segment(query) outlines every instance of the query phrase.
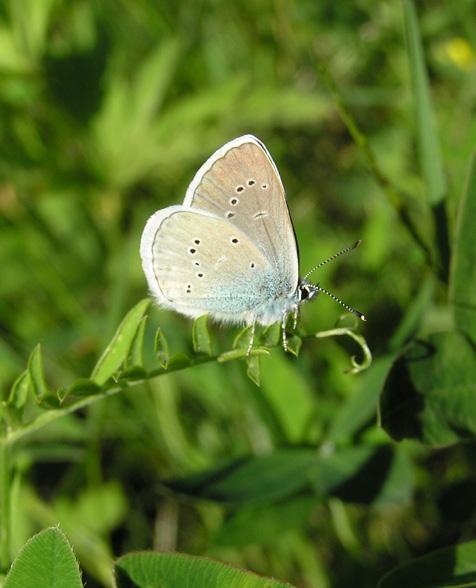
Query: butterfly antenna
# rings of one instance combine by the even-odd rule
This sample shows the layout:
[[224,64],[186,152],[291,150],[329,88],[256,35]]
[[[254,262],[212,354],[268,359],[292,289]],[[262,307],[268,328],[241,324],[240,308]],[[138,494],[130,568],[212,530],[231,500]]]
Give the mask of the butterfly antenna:
[[359,240],[333,255],[324,261],[321,262],[314,267],[304,276],[303,280],[304,280],[315,271],[328,263],[342,255],[352,251],[358,247],[359,247],[363,240]]
[[350,306],[330,292],[318,284],[315,286],[317,290],[324,293],[332,299],[343,307],[349,312],[353,313],[355,315],[363,321],[367,320],[365,315],[359,311]]

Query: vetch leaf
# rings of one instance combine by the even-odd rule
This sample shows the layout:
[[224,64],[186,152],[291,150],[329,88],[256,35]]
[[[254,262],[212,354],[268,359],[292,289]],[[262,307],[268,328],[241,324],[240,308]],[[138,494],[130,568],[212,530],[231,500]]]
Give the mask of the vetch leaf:
[[302,340],[299,336],[295,335],[292,335],[292,336],[288,338],[288,351],[293,355],[298,358],[300,350],[302,346]]
[[103,385],[120,367],[127,358],[135,336],[142,320],[143,316],[150,304],[150,299],[144,299],[131,309],[123,319],[111,341],[95,366],[91,375],[91,379],[99,385]]
[[247,376],[251,379],[249,380],[253,381],[259,388],[261,379],[260,376],[260,364],[259,355],[250,355],[247,359],[247,372],[246,370]]
[[115,564],[115,573],[118,588],[177,588],[181,587],[194,588],[203,588],[213,586],[231,588],[293,588],[290,584],[259,576],[253,573],[205,558],[175,553],[142,552],[127,555],[120,558]]
[[71,395],[79,397],[84,397],[93,395],[98,394],[101,390],[100,386],[90,379],[86,378],[81,378],[72,383],[67,389],[59,391],[59,396],[60,400],[64,400]]
[[145,314],[142,318],[140,322],[135,335],[131,344],[128,355],[125,362],[125,368],[135,368],[143,366],[143,358],[144,336],[146,323],[148,318]]
[[378,588],[443,588],[460,586],[464,587],[476,586],[476,540],[440,549],[406,563],[392,570],[379,581]]
[[193,325],[192,332],[192,336],[193,348],[196,353],[203,353],[209,356],[213,355],[212,354],[212,349],[211,340],[208,328],[208,315],[203,315],[194,320]]
[[458,218],[453,255],[451,263],[450,300],[452,307],[454,320],[457,327],[465,331],[476,344],[476,218],[476,152],[472,158],[468,174],[465,190],[459,207]]
[[191,364],[191,360],[186,354],[179,352],[170,357],[167,364],[167,369],[178,369],[189,366]]
[[159,363],[163,368],[167,368],[169,357],[169,352],[168,343],[165,337],[161,328],[159,327],[156,332],[154,340],[154,351],[157,356]]
[[434,446],[443,446],[476,437],[476,405],[475,401],[476,363],[476,353],[473,346],[461,332],[450,331],[431,335],[424,341],[416,341],[394,365],[387,380],[381,402],[381,412],[383,428],[396,440],[412,438]]
[[50,392],[45,381],[41,349],[40,345],[37,345],[32,352],[28,361],[28,371],[30,379],[30,383],[34,394],[38,401],[50,395]]
[[12,386],[10,393],[6,402],[7,406],[13,407],[21,413],[22,410],[26,402],[28,397],[28,393],[30,389],[30,383],[29,374],[26,369],[15,381]]
[[27,542],[13,563],[3,588],[83,588],[79,567],[72,550],[66,538],[59,528],[50,528],[40,532]]

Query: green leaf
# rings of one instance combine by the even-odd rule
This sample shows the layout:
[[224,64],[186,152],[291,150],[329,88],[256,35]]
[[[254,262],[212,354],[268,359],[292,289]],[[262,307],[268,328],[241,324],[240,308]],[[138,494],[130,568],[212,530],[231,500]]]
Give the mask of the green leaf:
[[300,356],[299,355],[300,350],[302,346],[302,340],[299,336],[295,335],[292,335],[292,336],[288,338],[288,350],[290,353],[296,357]]
[[413,0],[403,0],[404,24],[407,52],[411,75],[413,93],[415,101],[416,125],[417,123],[419,155],[429,203],[433,207],[442,202],[446,189],[441,154],[435,124],[431,101],[428,78],[420,34],[418,20]]
[[215,545],[222,546],[245,547],[249,545],[271,544],[282,539],[284,533],[289,530],[304,529],[309,525],[309,520],[312,512],[316,506],[316,500],[314,496],[301,496],[292,499],[288,498],[281,502],[269,505],[262,504],[255,506],[241,508],[225,520],[214,540]]
[[82,588],[80,571],[73,552],[64,534],[57,528],[50,528],[40,532],[27,542],[13,563],[3,588]]
[[465,331],[476,344],[476,218],[476,154],[474,154],[471,161],[464,194],[460,202],[454,248],[451,263],[450,298],[455,323],[457,327]]
[[282,443],[291,442],[298,443],[306,439],[306,432],[318,406],[316,400],[315,389],[301,371],[297,369],[285,354],[280,351],[276,350],[271,358],[264,358],[261,364],[261,386],[258,398],[261,404],[264,417],[268,421],[268,426],[274,428],[276,441]]
[[156,332],[154,340],[154,351],[157,356],[159,363],[163,368],[167,368],[169,357],[169,352],[168,343],[163,333],[161,328],[159,327]]
[[193,348],[196,353],[203,353],[209,356],[213,355],[212,354],[212,349],[211,340],[208,328],[208,315],[203,315],[194,320],[193,324],[192,333]]
[[272,347],[277,346],[280,341],[281,335],[281,322],[277,322],[265,328],[261,338],[262,344],[266,346]]
[[77,380],[67,388],[59,392],[59,397],[62,401],[71,395],[79,397],[85,397],[97,394],[101,391],[101,387],[93,381],[87,378],[81,378]]
[[398,354],[394,353],[382,357],[375,360],[368,370],[363,373],[356,388],[336,413],[326,437],[327,441],[336,442],[349,438],[368,422],[377,411],[379,398],[390,370]]
[[345,502],[361,504],[370,504],[375,507],[379,507],[411,501],[413,483],[410,463],[405,453],[398,450],[394,451],[390,446],[363,446],[346,448],[329,455],[319,455],[310,476],[314,489],[320,496],[325,497],[331,495],[337,497]]
[[214,468],[203,473],[186,478],[169,482],[168,486],[177,491],[218,501],[237,503],[246,502],[267,502],[280,500],[297,492],[305,487],[309,486],[309,472],[318,457],[314,449],[280,449],[269,455],[244,459],[235,460],[218,469]]
[[125,555],[116,562],[115,571],[118,588],[177,588],[181,587],[194,588],[201,588],[213,586],[227,588],[292,588],[290,584],[279,582],[270,578],[261,577],[255,574],[210,559],[181,554],[145,552]]
[[247,349],[250,341],[252,328],[251,326],[247,326],[239,331],[235,337],[232,345],[233,349],[237,349],[242,348]]
[[30,383],[35,397],[39,401],[47,397],[51,394],[45,381],[41,349],[40,345],[37,345],[32,352],[28,361],[28,371],[30,379]]
[[191,365],[191,360],[186,354],[179,352],[170,357],[167,364],[167,369],[180,369]]
[[21,412],[26,403],[28,397],[28,393],[30,389],[30,384],[29,373],[26,369],[15,381],[12,386],[10,393],[6,402],[6,406],[13,407],[21,414]]
[[143,353],[144,341],[145,327],[147,320],[148,316],[143,316],[138,326],[137,330],[130,347],[128,355],[125,361],[125,368],[135,368],[143,366]]
[[361,375],[355,389],[343,404],[332,421],[327,437],[327,441],[337,442],[349,438],[367,423],[377,411],[379,398],[391,367],[400,354],[400,348],[412,338],[419,327],[423,315],[430,301],[433,290],[433,279],[427,279],[423,283],[391,338],[388,346],[390,353],[374,360],[370,368]]
[[109,344],[92,371],[91,378],[97,384],[102,385],[120,368],[128,356],[132,343],[142,321],[143,316],[150,304],[150,299],[144,299],[131,309],[123,319]]
[[476,541],[471,541],[437,550],[406,563],[392,570],[379,581],[378,588],[446,588],[452,586],[468,587],[476,585]]
[[244,358],[255,356],[269,356],[270,354],[269,350],[263,347],[253,347],[249,355],[246,348],[239,348],[224,352],[217,359],[218,363],[223,363],[234,360]]
[[476,352],[471,344],[462,333],[454,331],[432,334],[427,340],[415,342],[394,365],[387,380],[381,403],[382,425],[394,439],[412,438],[434,446],[448,445],[463,440],[474,438],[476,434],[476,410],[475,393],[476,371]]
[[260,361],[258,355],[249,355],[246,361],[247,365],[247,369],[246,373],[249,379],[253,382],[259,387],[261,382],[260,371]]

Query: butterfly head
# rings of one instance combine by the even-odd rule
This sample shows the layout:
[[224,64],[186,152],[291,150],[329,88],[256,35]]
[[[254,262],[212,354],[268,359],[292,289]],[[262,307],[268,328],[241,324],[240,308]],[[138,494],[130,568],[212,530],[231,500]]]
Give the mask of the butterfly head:
[[320,290],[318,286],[310,283],[306,281],[302,280],[299,284],[297,290],[297,300],[299,304],[309,301],[316,297]]

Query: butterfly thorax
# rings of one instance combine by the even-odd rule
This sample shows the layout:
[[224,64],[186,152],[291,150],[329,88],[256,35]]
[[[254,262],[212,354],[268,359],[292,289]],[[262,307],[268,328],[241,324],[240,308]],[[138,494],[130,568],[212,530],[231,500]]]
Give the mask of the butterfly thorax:
[[283,290],[271,285],[269,295],[268,302],[260,307],[255,314],[257,322],[263,325],[269,325],[282,320],[284,316],[295,312],[300,305],[313,299],[318,293],[318,288],[314,285],[304,281],[300,281],[298,285],[294,290],[290,289],[288,284],[288,290]]

